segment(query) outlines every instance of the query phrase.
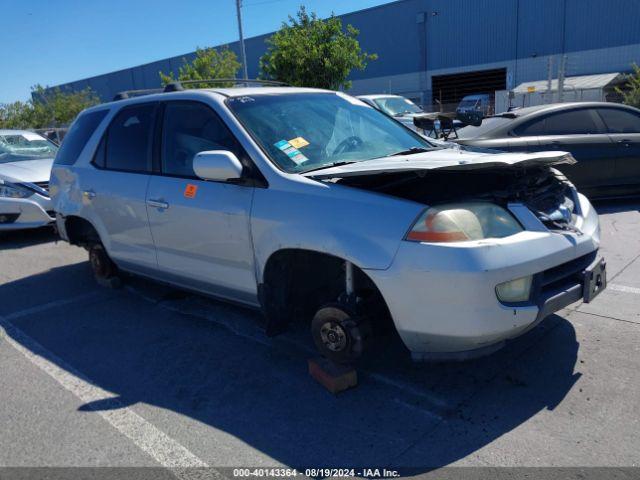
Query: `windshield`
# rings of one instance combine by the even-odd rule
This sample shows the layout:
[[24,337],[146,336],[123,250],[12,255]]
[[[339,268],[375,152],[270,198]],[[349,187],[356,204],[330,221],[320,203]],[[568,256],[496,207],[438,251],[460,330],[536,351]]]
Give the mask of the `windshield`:
[[409,100],[405,98],[397,97],[385,97],[383,98],[377,98],[373,100],[376,105],[386,113],[393,116],[412,113],[421,113],[422,111],[419,107]]
[[55,157],[58,147],[47,139],[35,133],[29,132],[21,132],[19,133],[0,133],[0,163],[4,163]]
[[411,149],[431,149],[435,147],[426,140],[387,116],[357,100],[339,93],[297,93],[293,94],[262,94],[227,99],[228,106],[271,159],[282,169],[289,172],[301,172],[319,168],[341,162],[357,162],[385,156]]
[[472,99],[468,99],[464,100],[464,99],[460,102],[459,107],[468,108],[474,108],[479,105],[480,100],[476,99],[470,100]]
[[478,138],[501,126],[507,124],[513,120],[512,118],[499,116],[487,117],[483,119],[480,126],[467,125],[462,128],[457,130],[458,138]]

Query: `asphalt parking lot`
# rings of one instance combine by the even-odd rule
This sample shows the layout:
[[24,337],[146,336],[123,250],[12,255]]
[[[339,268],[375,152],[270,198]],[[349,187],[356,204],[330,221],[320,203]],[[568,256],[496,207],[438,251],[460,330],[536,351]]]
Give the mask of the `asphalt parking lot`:
[[306,360],[314,354],[310,335],[300,328],[270,340],[262,332],[258,313],[137,279],[114,291],[95,284],[83,250],[57,241],[49,229],[0,235],[0,453],[0,466],[223,466],[234,467],[285,466],[383,466],[412,469],[415,474],[437,466],[640,466],[640,201],[597,203],[603,229],[602,251],[608,262],[609,288],[591,304],[575,306],[549,318],[531,332],[490,357],[462,364],[413,364],[395,343],[361,367],[359,387],[333,397],[308,376]]

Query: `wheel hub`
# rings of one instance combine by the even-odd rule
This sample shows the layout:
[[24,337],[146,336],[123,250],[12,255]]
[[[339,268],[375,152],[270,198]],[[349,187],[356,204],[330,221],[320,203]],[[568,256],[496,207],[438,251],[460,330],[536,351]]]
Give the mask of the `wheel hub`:
[[326,348],[335,352],[345,349],[347,345],[347,335],[343,328],[338,324],[332,322],[328,322],[323,324],[320,330],[321,339]]

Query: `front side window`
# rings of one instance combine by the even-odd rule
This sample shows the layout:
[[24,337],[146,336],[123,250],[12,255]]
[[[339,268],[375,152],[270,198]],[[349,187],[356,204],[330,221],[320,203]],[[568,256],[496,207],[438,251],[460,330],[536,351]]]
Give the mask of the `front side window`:
[[[104,157],[104,167],[108,169],[136,172],[148,172],[152,171],[151,150],[156,104],[143,104],[125,108],[116,115],[109,126],[106,138]],[[100,147],[97,152],[102,152]]]
[[28,132],[0,133],[0,163],[5,163],[39,159],[44,158],[51,158],[55,157],[58,148],[55,144],[36,133]]
[[584,134],[593,134],[600,133],[598,127],[593,119],[591,110],[581,109],[558,113],[549,115],[546,119],[546,135],[561,135]]
[[227,99],[227,105],[272,160],[282,169],[289,172],[301,172],[341,162],[358,162],[386,156],[413,148],[428,149],[436,148],[426,140],[382,113],[348,96],[334,93],[293,93],[289,94],[260,94]]
[[195,176],[193,169],[193,158],[199,152],[211,150],[228,150],[237,154],[237,143],[232,134],[217,115],[208,107],[202,103],[186,101],[188,102],[171,102],[167,103],[164,113],[161,155],[162,170],[163,174],[191,177]]
[[610,133],[640,133],[640,117],[632,112],[626,110],[609,108],[603,108],[597,110],[607,127],[607,131]]

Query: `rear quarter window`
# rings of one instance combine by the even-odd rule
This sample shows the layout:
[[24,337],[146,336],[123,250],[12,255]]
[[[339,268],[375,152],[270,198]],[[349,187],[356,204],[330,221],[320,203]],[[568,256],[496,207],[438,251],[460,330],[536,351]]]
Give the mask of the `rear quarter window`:
[[498,116],[494,117],[487,117],[483,119],[480,126],[467,125],[457,130],[459,138],[469,139],[482,137],[494,130],[498,128],[506,125],[512,122],[512,118]]
[[98,110],[82,114],[77,118],[64,138],[61,146],[56,155],[54,163],[58,165],[73,165],[77,160],[85,145],[100,123],[108,113],[108,110]]

